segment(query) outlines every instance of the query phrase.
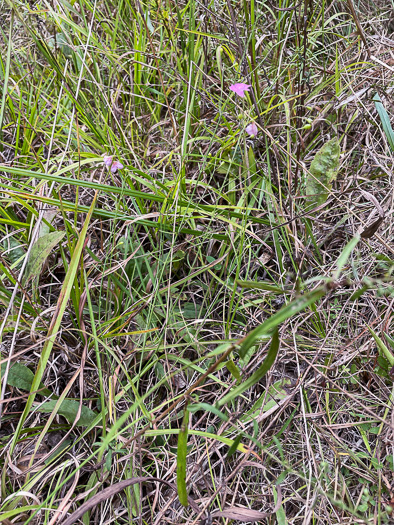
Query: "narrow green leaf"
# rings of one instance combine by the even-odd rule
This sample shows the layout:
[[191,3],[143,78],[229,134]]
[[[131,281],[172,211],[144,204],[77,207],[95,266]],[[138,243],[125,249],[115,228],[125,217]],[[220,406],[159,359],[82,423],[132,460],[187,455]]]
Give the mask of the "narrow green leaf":
[[[176,200],[175,197],[166,196],[158,193],[150,193],[133,189],[97,183],[93,181],[73,178],[64,176],[71,170],[80,168],[98,161],[102,162],[102,158],[93,157],[83,160],[79,163],[72,164],[53,174],[39,172],[6,165],[0,164],[0,172],[14,174],[20,177],[32,177],[39,180],[45,180],[62,184],[68,184],[79,187],[84,187],[109,194],[119,194],[123,196],[129,196],[139,199],[162,203],[173,204],[177,202],[178,206],[190,210],[197,211],[213,212],[217,213],[218,209],[230,217],[234,218],[245,219],[247,215],[247,220],[259,224],[268,224],[265,218],[257,217],[250,213],[244,214],[222,206],[203,204],[197,204],[191,201],[185,200]],[[54,205],[61,206],[65,201],[60,202],[56,199],[52,199],[34,195],[35,199]],[[15,187],[1,182],[0,187],[4,188],[8,191],[22,191]],[[94,214],[104,213],[108,214],[108,211],[97,209]],[[84,211],[87,209],[82,205],[78,205],[78,211]],[[75,203],[67,203],[75,210],[76,206]],[[113,216],[117,218],[121,215],[117,211]],[[159,226],[156,222],[155,227]]]
[[393,349],[394,349],[394,339],[389,336],[389,335],[385,333],[384,335],[386,340]]
[[214,414],[224,421],[228,421],[229,419],[227,415],[223,413],[217,408],[207,403],[198,403],[190,405],[188,407],[189,412],[194,413],[198,411],[201,411],[210,412]]
[[392,128],[389,116],[384,106],[378,93],[376,93],[373,98],[374,103],[379,115],[385,135],[392,151],[394,152],[394,132]]
[[252,376],[242,383],[231,390],[230,392],[217,402],[216,406],[220,407],[226,404],[250,388],[264,377],[274,363],[279,349],[280,343],[278,330],[276,330],[272,338],[271,346],[265,359],[262,364],[252,375]]
[[237,281],[236,284],[242,288],[251,289],[260,289],[265,291],[269,291],[273,293],[279,294],[283,294],[287,292],[286,291],[279,287],[272,284],[272,283],[261,281]]
[[36,277],[38,278],[41,272],[43,266],[46,260],[55,246],[61,241],[65,234],[65,231],[57,231],[48,233],[37,239],[32,248],[26,268],[26,270],[22,284],[27,284],[32,279]]
[[233,377],[236,381],[240,381],[241,380],[241,376],[240,372],[238,368],[232,360],[230,358],[225,364],[226,367],[229,371]]
[[[277,524],[280,525],[288,525],[288,521],[287,521],[285,512],[282,504],[281,504],[276,512]],[[275,505],[276,505],[278,500],[278,496],[277,492],[275,488],[273,488]]]
[[307,194],[306,205],[307,209],[310,210],[326,202],[332,186],[332,181],[335,180],[339,166],[340,148],[338,139],[335,137],[326,143],[316,154],[312,162],[307,176],[306,187],[306,196]]
[[357,235],[351,239],[344,248],[341,253],[337,260],[337,265],[336,263],[337,268],[334,275],[336,279],[337,278],[338,278],[342,270],[347,263],[348,260],[353,250],[358,243],[360,239],[360,235]]
[[266,412],[275,406],[283,399],[287,397],[288,393],[287,389],[290,385],[292,380],[284,378],[274,383],[274,384],[269,387],[268,392],[263,392],[254,404],[253,407],[242,416],[241,416],[240,420],[245,424],[255,418],[260,414]]
[[177,459],[177,484],[178,496],[181,504],[186,507],[188,506],[188,498],[186,484],[186,471],[187,449],[188,430],[189,416],[189,411],[187,407],[185,410],[181,428],[179,434],[178,438]]
[[0,144],[1,152],[3,149],[2,141],[3,135],[3,122],[5,111],[6,103],[8,92],[8,87],[10,68],[11,63],[12,47],[12,34],[14,27],[14,10],[11,10],[11,16],[9,28],[9,34],[7,50],[7,55],[5,71],[3,82],[2,97],[0,109]]
[[70,439],[66,439],[65,441],[61,443],[58,447],[45,461],[45,465],[47,465],[51,463],[56,457],[60,457],[65,451],[67,449],[73,445],[73,441]]
[[237,450],[238,446],[240,443],[242,438],[242,434],[239,434],[234,440],[228,451],[227,455],[227,459],[229,459]]
[[256,344],[261,337],[270,334],[270,332],[278,327],[283,322],[294,315],[300,312],[309,306],[313,304],[325,294],[324,288],[317,288],[317,289],[303,295],[290,302],[289,304],[283,307],[258,327],[248,334],[241,345],[240,352],[240,356],[244,357],[247,352],[252,346]]
[[[65,399],[61,404],[56,412],[64,417],[72,424],[74,423],[79,409],[80,404],[79,401],[70,399]],[[76,423],[77,426],[89,426],[94,420],[97,416],[97,413],[82,404],[80,417]],[[48,413],[52,413],[56,406],[58,400],[50,400],[45,402],[37,408],[37,412]]]
[[394,366],[394,356],[393,354],[378,335],[369,327],[368,328],[376,343],[380,354],[384,356],[388,361],[390,364],[390,366]]

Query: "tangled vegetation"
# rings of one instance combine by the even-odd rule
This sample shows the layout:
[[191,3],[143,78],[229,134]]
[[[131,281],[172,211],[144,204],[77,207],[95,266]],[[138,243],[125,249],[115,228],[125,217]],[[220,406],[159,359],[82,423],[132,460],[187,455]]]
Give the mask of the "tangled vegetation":
[[394,299],[393,188],[394,131],[391,126],[394,82],[394,24],[392,0],[293,1],[289,0],[182,0],[178,2],[151,0],[0,0],[0,196],[0,330],[1,394],[0,459],[1,471],[0,522],[7,524],[220,524],[256,522],[282,525],[321,524],[388,524],[394,521],[393,409],[394,337],[392,328]]

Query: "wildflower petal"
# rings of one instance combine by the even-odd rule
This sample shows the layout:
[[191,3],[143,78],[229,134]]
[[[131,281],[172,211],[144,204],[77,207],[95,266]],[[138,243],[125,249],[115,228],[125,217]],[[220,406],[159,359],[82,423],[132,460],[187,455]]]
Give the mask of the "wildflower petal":
[[123,165],[120,161],[116,160],[117,161],[114,161],[111,167],[111,171],[112,173],[116,173],[118,170],[119,169],[123,169],[124,166]]
[[109,168],[111,165],[113,160],[113,156],[104,155],[103,160],[104,164]]
[[243,83],[237,83],[230,86],[230,90],[234,92],[239,96],[242,98],[246,97],[245,96],[245,91],[249,91],[249,89],[253,86]]
[[253,122],[252,121],[245,129],[245,131],[252,137],[253,137],[257,136],[258,132],[258,130],[257,125]]

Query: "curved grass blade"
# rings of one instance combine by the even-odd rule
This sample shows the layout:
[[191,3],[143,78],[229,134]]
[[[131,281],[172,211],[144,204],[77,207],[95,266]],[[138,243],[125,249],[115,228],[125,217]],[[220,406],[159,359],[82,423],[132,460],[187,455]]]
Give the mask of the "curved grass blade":
[[317,289],[303,295],[290,302],[289,304],[283,307],[258,327],[256,328],[246,336],[241,345],[239,353],[241,357],[244,357],[250,348],[257,343],[260,338],[269,334],[273,330],[277,328],[281,323],[310,306],[320,299],[325,293],[325,288],[317,288]]
[[280,346],[279,333],[277,329],[272,338],[271,346],[265,359],[262,364],[252,375],[252,376],[232,390],[217,403],[217,407],[220,407],[226,404],[251,387],[264,377],[274,363]]

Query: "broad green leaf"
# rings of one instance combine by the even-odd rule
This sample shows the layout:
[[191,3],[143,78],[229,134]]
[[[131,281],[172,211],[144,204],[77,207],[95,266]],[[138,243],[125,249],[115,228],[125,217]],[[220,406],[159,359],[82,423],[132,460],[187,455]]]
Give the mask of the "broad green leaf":
[[312,162],[307,176],[306,187],[306,208],[310,210],[326,202],[332,186],[332,181],[336,178],[339,166],[340,148],[338,139],[335,137],[325,144],[316,154]]
[[[34,376],[34,374],[27,366],[17,362],[11,365],[8,372],[7,381],[7,385],[26,391],[30,391]],[[38,389],[43,389],[42,392],[43,394],[48,395],[51,393],[41,382]],[[1,364],[1,376],[3,379],[6,369],[6,363]]]
[[392,151],[394,152],[394,132],[392,128],[389,116],[382,102],[378,93],[376,93],[373,98],[374,103],[379,115],[382,124],[383,130],[386,136],[388,144],[389,144]]
[[37,239],[32,248],[26,268],[23,283],[26,284],[33,278],[38,279],[44,264],[54,247],[61,241],[65,234],[65,231],[57,231],[48,233]]
[[[61,404],[56,412],[64,417],[72,424],[74,423],[78,412],[80,403],[76,400],[69,399],[65,399]],[[78,426],[88,426],[94,421],[97,416],[97,413],[82,404],[81,410],[81,414],[76,424]],[[43,403],[37,410],[43,413],[52,413],[57,403],[57,400],[50,400]]]
[[2,243],[4,249],[8,251],[7,256],[12,265],[17,269],[20,269],[22,265],[23,259],[26,253],[25,249],[22,246],[12,235]]
[[179,500],[182,505],[186,507],[188,506],[188,498],[186,484],[186,472],[187,450],[188,429],[189,417],[189,412],[187,408],[185,410],[181,428],[179,432],[178,440],[177,455],[177,487]]
[[250,388],[264,377],[274,363],[279,349],[280,343],[278,330],[276,330],[272,338],[271,346],[265,359],[260,367],[253,373],[251,377],[244,382],[232,389],[230,392],[217,402],[216,406],[219,408],[235,398]]

